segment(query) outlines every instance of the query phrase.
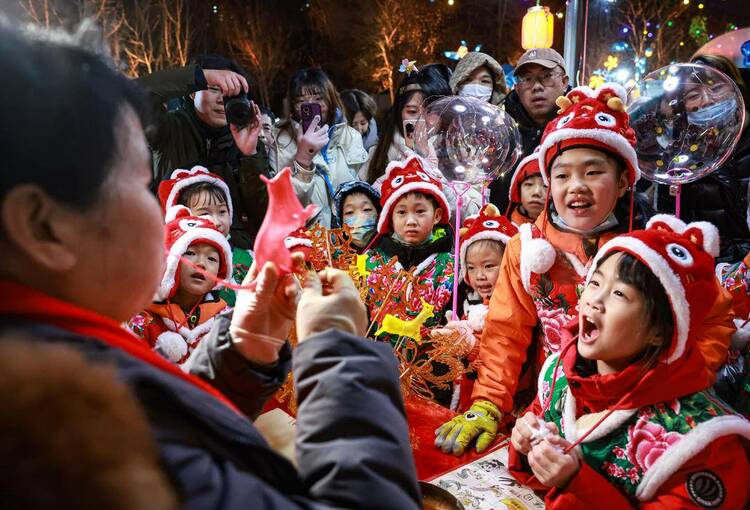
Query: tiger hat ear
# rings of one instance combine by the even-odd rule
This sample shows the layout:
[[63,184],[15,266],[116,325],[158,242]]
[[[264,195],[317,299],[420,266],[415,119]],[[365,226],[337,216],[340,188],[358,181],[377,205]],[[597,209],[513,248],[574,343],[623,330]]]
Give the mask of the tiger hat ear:
[[686,227],[686,224],[678,218],[672,215],[664,214],[656,214],[647,222],[646,229],[651,229],[664,230],[670,232],[680,233],[684,231]]
[[486,205],[483,211],[483,215],[490,217],[496,217],[501,215],[499,210],[495,205],[490,203]]
[[563,113],[574,104],[572,102],[568,97],[564,96],[560,96],[556,99],[555,103],[559,108],[557,112],[559,114]]
[[688,224],[684,234],[692,243],[701,248],[710,255],[715,258],[720,254],[720,236],[717,227],[710,222],[701,222],[695,222]]

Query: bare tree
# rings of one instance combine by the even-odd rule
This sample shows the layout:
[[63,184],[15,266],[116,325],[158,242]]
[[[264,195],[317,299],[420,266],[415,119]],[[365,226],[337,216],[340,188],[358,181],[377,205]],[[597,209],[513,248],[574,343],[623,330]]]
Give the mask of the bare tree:
[[270,0],[255,0],[249,3],[239,0],[226,1],[227,8],[232,10],[233,16],[224,18],[223,25],[224,39],[234,57],[248,68],[257,84],[258,96],[263,104],[270,105],[273,86],[281,71],[285,69],[290,61],[290,54],[288,30],[280,20],[274,18],[275,11]]
[[129,9],[123,7],[122,54],[128,75],[135,76],[144,73],[148,74],[162,68],[172,66],[183,66],[187,64],[192,37],[191,26],[192,13],[189,3],[184,0],[159,0],[155,2],[147,0],[136,0]]
[[74,28],[85,19],[92,19],[100,28],[103,36],[110,46],[113,58],[121,65],[126,73],[133,76],[143,73],[149,73],[167,66],[181,66],[187,63],[192,39],[191,10],[188,0],[137,0],[130,2],[119,0],[18,0],[30,21],[45,28]]
[[630,0],[620,4],[619,10],[622,22],[628,30],[627,35],[627,40],[636,58],[644,58],[648,52],[652,69],[666,65],[673,60],[679,60],[681,54],[684,54],[690,50],[684,46],[689,41],[688,32],[689,20],[686,14],[690,6],[681,0],[664,0],[656,2],[652,0]]
[[445,7],[423,0],[414,0],[408,4],[398,0],[373,0],[374,15],[366,21],[368,25],[365,29],[365,41],[364,57],[358,61],[359,65],[371,79],[376,81],[382,90],[388,91],[392,102],[394,100],[396,76],[401,60],[405,58],[423,63],[436,60],[437,54],[437,46],[441,38],[441,32],[446,16]]

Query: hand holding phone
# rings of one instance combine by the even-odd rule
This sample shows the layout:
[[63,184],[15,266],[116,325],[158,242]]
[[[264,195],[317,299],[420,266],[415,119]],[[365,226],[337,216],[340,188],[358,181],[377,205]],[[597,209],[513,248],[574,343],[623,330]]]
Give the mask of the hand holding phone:
[[413,148],[414,144],[414,136],[415,132],[416,120],[411,119],[403,120],[403,131],[406,144],[408,148]]

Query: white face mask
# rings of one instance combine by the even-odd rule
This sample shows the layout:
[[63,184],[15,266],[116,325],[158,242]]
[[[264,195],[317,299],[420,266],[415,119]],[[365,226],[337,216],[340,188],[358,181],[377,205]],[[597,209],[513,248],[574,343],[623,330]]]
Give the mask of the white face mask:
[[489,101],[492,95],[493,89],[485,85],[474,83],[469,83],[462,87],[458,94],[460,96],[469,97],[473,97],[483,101]]

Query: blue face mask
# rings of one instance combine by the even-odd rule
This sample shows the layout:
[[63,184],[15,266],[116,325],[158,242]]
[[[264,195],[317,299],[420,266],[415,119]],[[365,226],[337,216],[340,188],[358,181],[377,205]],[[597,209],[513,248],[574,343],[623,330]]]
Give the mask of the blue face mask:
[[728,99],[707,106],[696,111],[687,113],[688,118],[688,122],[692,125],[703,127],[721,127],[729,120],[731,120],[736,109],[736,101],[733,99]]
[[374,230],[377,224],[377,216],[375,212],[367,215],[357,214],[344,219],[345,224],[350,227],[351,234],[355,242],[362,244],[367,234]]

